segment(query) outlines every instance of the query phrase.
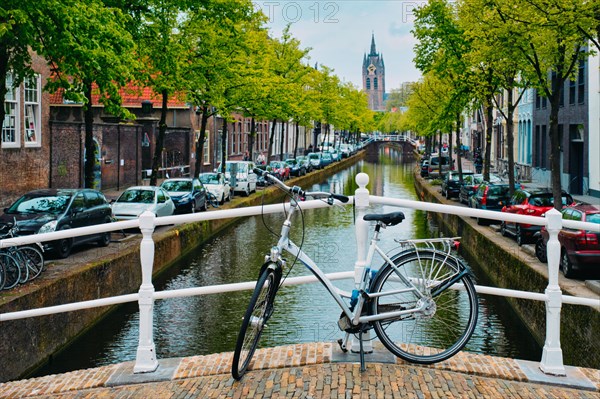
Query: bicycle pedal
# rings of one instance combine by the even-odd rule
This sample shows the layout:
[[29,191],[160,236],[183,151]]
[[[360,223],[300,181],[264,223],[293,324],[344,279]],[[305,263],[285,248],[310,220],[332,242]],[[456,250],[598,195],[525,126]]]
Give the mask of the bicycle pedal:
[[348,351],[347,347],[344,344],[344,340],[340,338],[337,342],[340,347],[340,350],[342,350],[342,352],[347,353]]

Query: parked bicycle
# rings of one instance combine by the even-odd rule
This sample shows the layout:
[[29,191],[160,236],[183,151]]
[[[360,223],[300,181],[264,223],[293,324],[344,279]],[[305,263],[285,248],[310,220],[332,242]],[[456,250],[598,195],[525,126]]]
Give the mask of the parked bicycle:
[[[374,232],[369,245],[366,263],[358,287],[351,292],[346,292],[336,288],[312,259],[289,238],[293,215],[300,209],[300,202],[307,197],[325,200],[330,206],[338,201],[346,203],[349,197],[327,192],[306,192],[297,186],[289,187],[268,173],[257,169],[255,173],[262,175],[290,195],[289,211],[283,224],[278,242],[272,247],[261,268],[258,280],[242,322],[233,357],[232,374],[238,381],[247,371],[263,330],[274,311],[274,299],[282,281],[283,269],[287,266],[283,255],[284,251],[292,255],[292,259],[300,261],[317,279],[331,295],[342,311],[338,324],[339,328],[347,334],[338,342],[342,350],[346,352],[350,336],[354,336],[359,340],[361,371],[366,370],[363,346],[363,334],[372,329],[386,348],[395,355],[410,362],[428,364],[446,360],[461,350],[472,335],[477,321],[478,311],[478,301],[471,274],[465,264],[451,252],[458,244],[455,238],[448,238],[417,240],[397,240],[399,247],[386,254],[377,244],[382,229],[400,224],[404,218],[403,212],[364,215],[364,220],[374,222]],[[373,264],[376,252],[385,262],[379,267]]]
[[[36,246],[32,245],[14,246],[8,247],[0,250],[0,285],[0,289],[10,289],[20,283],[23,284],[38,277],[42,273],[44,266],[43,247],[39,244]],[[5,225],[2,229],[9,229],[5,234],[0,233],[0,239],[12,238],[18,235],[19,229],[16,220],[11,224]]]

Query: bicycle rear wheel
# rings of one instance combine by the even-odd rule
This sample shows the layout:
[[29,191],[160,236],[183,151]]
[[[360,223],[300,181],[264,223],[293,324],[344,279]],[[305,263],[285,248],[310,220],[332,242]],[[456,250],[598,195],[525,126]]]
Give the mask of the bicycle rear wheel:
[[28,270],[28,279],[32,280],[39,276],[43,270],[44,266],[44,258],[42,252],[37,248],[33,246],[24,246],[17,248]]
[[232,376],[237,380],[241,379],[246,372],[259,341],[262,332],[273,311],[273,303],[276,291],[278,287],[282,272],[280,266],[275,264],[265,268],[259,277],[257,284],[244,317],[237,341],[232,364]]
[[[478,300],[472,279],[454,258],[447,258],[445,253],[429,250],[418,250],[400,254],[394,260],[395,268],[387,263],[373,281],[370,292],[380,294],[371,300],[370,313],[374,315],[420,308],[417,312],[406,314],[372,322],[377,335],[387,349],[399,357],[407,361],[420,364],[430,364],[448,359],[462,349],[471,336],[477,323],[478,309]],[[417,294],[399,275],[409,279],[418,290]]]

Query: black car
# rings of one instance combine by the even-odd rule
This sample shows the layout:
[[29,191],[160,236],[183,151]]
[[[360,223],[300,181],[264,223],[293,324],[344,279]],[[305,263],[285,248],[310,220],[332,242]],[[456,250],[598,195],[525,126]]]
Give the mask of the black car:
[[[12,223],[16,219],[19,230],[19,235],[26,235],[46,233],[73,228],[82,227],[112,222],[112,213],[110,205],[102,193],[91,189],[44,189],[32,191],[24,195],[9,207],[4,209],[4,213],[0,218],[0,224]],[[110,232],[100,233],[100,234],[81,236],[44,243],[44,249],[51,251],[59,258],[66,258],[71,252],[73,246],[79,244],[92,241],[97,242],[101,246],[107,246],[110,242]]]
[[207,211],[207,190],[198,178],[174,178],[165,180],[161,185],[161,188],[167,192],[173,201],[176,214],[187,213],[194,213],[197,211]]
[[[501,211],[503,207],[507,204],[510,199],[510,192],[508,184],[495,184],[484,182],[478,186],[478,190],[470,197],[470,205],[472,208],[497,211]],[[481,225],[488,224],[492,221],[481,218],[477,218],[477,223]],[[515,188],[521,188],[519,186]]]
[[420,175],[425,178],[429,176],[429,160],[426,159],[421,162],[420,169]]
[[[441,186],[442,195],[449,199],[453,197],[458,197],[460,190],[461,184],[460,177],[458,171],[449,171],[445,176]],[[463,183],[465,178],[474,174],[472,171],[467,170],[462,172]]]
[[307,173],[306,168],[302,162],[299,162],[295,159],[291,158],[285,160],[285,163],[289,166],[290,170],[290,175],[293,176],[302,176],[306,174]]

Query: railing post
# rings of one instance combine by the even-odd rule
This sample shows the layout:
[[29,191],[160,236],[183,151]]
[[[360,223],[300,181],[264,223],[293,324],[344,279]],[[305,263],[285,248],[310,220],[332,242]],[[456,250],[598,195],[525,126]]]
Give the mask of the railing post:
[[[365,188],[369,182],[369,176],[365,173],[358,173],[355,179],[359,188],[355,190],[354,203],[356,210],[355,231],[357,247],[357,259],[355,265],[355,272],[354,277],[356,289],[360,284],[363,271],[366,266],[368,243],[369,223],[363,220],[363,218],[369,205],[369,190]],[[363,350],[366,352],[373,352],[369,331],[363,334]],[[351,347],[352,352],[360,352],[360,342],[352,336]]]
[[562,214],[555,209],[546,212],[547,223],[546,227],[549,234],[549,239],[547,245],[547,258],[549,281],[548,285],[545,291],[547,297],[546,304],[546,337],[542,357],[540,364],[540,369],[547,374],[562,376],[567,375],[563,363],[562,350],[560,346],[560,315],[562,303],[562,293],[558,283],[558,274],[560,257],[561,255],[560,244],[558,240],[558,234],[562,227]]
[[139,309],[140,313],[139,340],[136,357],[136,362],[134,368],[134,373],[154,372],[158,366],[153,338],[153,302],[154,288],[152,282],[152,274],[154,259],[154,252],[155,248],[152,236],[155,226],[155,215],[148,210],[140,215],[139,220],[140,229],[142,234],[142,240],[140,244],[140,254],[142,273],[142,283],[139,290]]

